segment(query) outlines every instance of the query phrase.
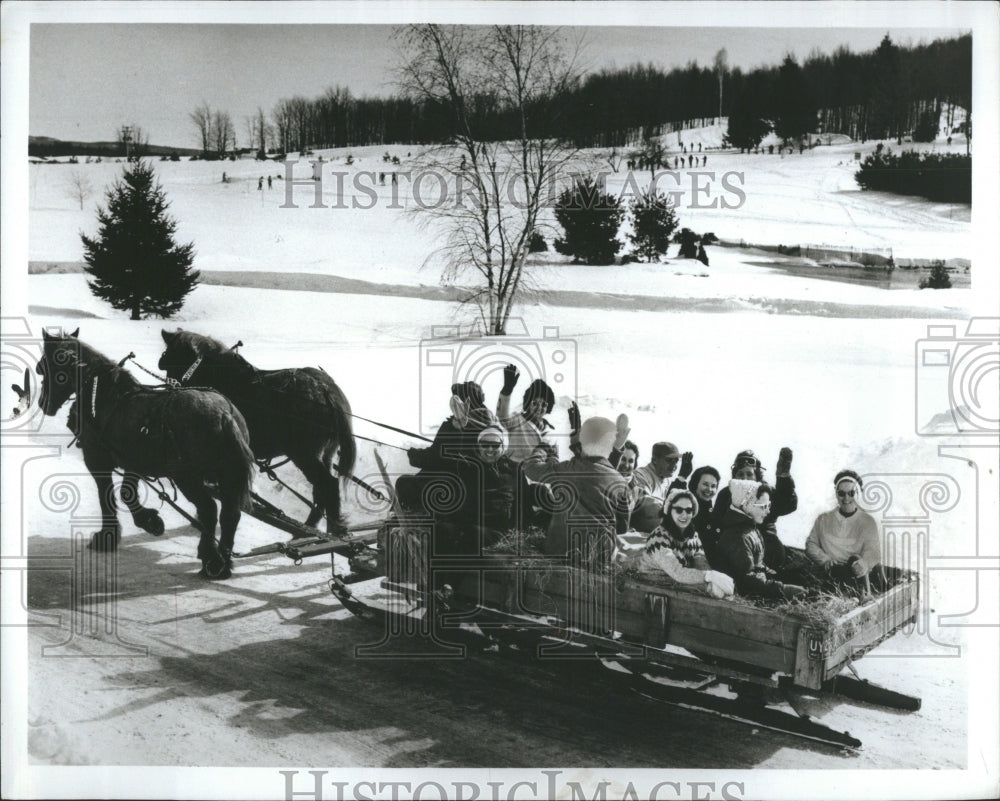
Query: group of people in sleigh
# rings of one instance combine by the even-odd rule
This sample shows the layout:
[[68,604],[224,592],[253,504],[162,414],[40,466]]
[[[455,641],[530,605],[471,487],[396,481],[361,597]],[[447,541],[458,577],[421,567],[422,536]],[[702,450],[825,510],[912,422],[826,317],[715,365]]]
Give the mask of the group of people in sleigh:
[[[858,504],[863,480],[854,470],[843,469],[833,477],[836,507],[816,517],[803,552],[785,547],[777,533],[776,519],[795,511],[798,504],[791,468],[793,453],[788,447],[780,450],[773,484],[765,481],[762,463],[750,449],[736,454],[727,485],[720,490],[721,472],[709,465],[693,469],[693,456],[667,441],[653,444],[649,463],[639,467],[640,450],[630,439],[627,417],[582,419],[575,403],[569,409],[572,457],[562,461],[546,434],[553,428],[545,416],[554,409],[554,392],[539,378],[524,391],[520,412],[511,412],[511,397],[520,375],[515,366],[507,366],[495,413],[486,408],[483,389],[472,380],[452,385],[451,415],[442,423],[431,446],[408,450],[409,462],[420,472],[397,479],[397,497],[405,515],[433,519],[433,547],[435,555],[471,555],[498,542],[512,530],[545,529],[544,552],[593,566],[614,561],[647,572],[663,572],[674,582],[695,586],[717,599],[738,595],[781,602],[823,591],[848,592],[862,597],[886,589],[896,572],[882,565],[877,524]],[[622,550],[618,536],[628,532],[645,535],[642,547]]]

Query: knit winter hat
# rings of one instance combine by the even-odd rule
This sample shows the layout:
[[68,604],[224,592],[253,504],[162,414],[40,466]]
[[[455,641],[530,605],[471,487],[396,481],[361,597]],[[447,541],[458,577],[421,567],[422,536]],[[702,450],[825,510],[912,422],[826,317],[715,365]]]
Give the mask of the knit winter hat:
[[486,441],[500,442],[502,452],[506,452],[509,442],[507,431],[501,425],[492,424],[487,426],[480,431],[477,438],[477,444]]
[[478,383],[473,381],[467,381],[453,384],[451,388],[452,395],[456,395],[462,400],[468,403],[471,409],[479,408],[484,406],[484,391]]
[[604,417],[590,417],[582,423],[579,435],[579,440],[583,454],[592,457],[608,457],[613,447],[616,434],[616,423]]
[[663,505],[662,510],[663,517],[669,517],[670,508],[681,498],[686,498],[692,502],[693,506],[693,517],[697,516],[699,509],[698,501],[695,495],[688,489],[677,488],[669,491]]
[[749,516],[751,506],[757,502],[757,492],[763,483],[757,481],[737,479],[732,479],[729,483],[729,487],[731,494],[731,507]]

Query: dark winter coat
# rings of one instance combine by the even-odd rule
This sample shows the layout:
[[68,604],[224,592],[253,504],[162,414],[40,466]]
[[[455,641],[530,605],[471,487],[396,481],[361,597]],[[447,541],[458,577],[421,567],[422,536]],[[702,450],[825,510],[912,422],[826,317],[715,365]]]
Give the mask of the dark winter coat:
[[527,478],[550,485],[556,503],[548,528],[545,549],[547,554],[567,556],[572,542],[598,543],[610,555],[614,548],[616,534],[627,531],[630,508],[627,482],[611,465],[607,458],[583,456],[560,462],[555,456],[547,456],[540,448],[521,463]]
[[453,459],[460,455],[473,454],[480,428],[470,427],[463,429],[458,428],[455,424],[454,417],[449,417],[440,426],[431,445],[426,448],[412,448],[408,450],[408,458],[411,466],[423,470],[441,470],[445,465],[445,460]]
[[737,593],[744,596],[783,599],[782,583],[774,579],[774,571],[766,567],[764,538],[752,518],[734,509],[729,509],[723,519],[716,549],[716,558],[713,567],[730,575],[734,580]]
[[[776,478],[771,495],[771,510],[759,528],[766,547],[765,564],[774,569],[778,569],[784,564],[786,557],[785,549],[778,536],[776,528],[776,518],[792,513],[797,510],[798,502],[794,481],[790,475]],[[704,534],[698,529],[707,553],[711,561],[711,551],[721,535],[724,520],[731,509],[732,501],[731,493],[727,485],[717,495],[707,530]]]

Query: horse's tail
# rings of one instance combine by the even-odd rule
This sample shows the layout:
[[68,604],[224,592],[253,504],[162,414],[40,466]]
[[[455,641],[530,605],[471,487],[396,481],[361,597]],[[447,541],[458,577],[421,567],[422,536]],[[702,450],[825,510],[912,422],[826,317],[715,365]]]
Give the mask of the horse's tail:
[[357,449],[350,413],[339,403],[336,407],[336,414],[340,431],[339,442],[339,448],[338,471],[345,480],[351,476],[356,463]]
[[240,506],[243,511],[250,511],[252,507],[251,491],[256,471],[256,463],[254,455],[249,445],[249,435],[245,422],[234,407],[232,413],[226,415],[224,425],[225,429],[224,434],[230,442],[223,455],[225,474],[231,477],[232,486],[238,497]]
[[327,387],[327,402],[333,417],[333,422],[336,430],[339,452],[337,471],[340,475],[342,480],[346,481],[352,474],[356,463],[357,447],[353,432],[352,417],[350,409],[350,405],[342,391],[333,380],[329,379],[332,386]]

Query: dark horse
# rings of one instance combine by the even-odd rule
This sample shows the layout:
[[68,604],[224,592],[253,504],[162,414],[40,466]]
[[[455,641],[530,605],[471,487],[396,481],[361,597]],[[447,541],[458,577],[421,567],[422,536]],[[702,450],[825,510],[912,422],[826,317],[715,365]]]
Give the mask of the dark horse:
[[[248,508],[255,467],[246,424],[238,409],[220,393],[211,390],[154,388],[140,384],[128,372],[78,339],[78,330],[66,337],[43,333],[44,353],[35,370],[43,376],[39,403],[45,415],[52,416],[76,393],[68,425],[78,437],[86,466],[97,483],[102,516],[102,530],[94,535],[90,546],[100,550],[116,549],[120,536],[111,473],[116,467],[124,471],[121,494],[136,524],[152,534],[163,534],[164,524],[157,511],[140,505],[137,490],[139,476],[170,479],[195,506],[202,531],[197,553],[206,576],[213,579],[229,578],[232,566],[231,555],[242,508]],[[215,482],[221,502],[221,514],[205,482]],[[221,523],[221,539],[217,545],[214,534],[217,522]]]
[[280,456],[288,456],[312,485],[314,505],[305,523],[314,527],[325,512],[328,531],[341,528],[341,500],[338,480],[330,473],[333,458],[339,449],[339,463],[335,468],[345,480],[352,474],[356,457],[356,446],[352,429],[350,404],[334,380],[321,369],[310,368],[263,370],[256,368],[236,352],[213,339],[196,333],[180,330],[172,333],[163,329],[162,334],[166,348],[159,361],[159,368],[183,384],[208,386],[217,389],[231,399],[243,414],[249,427],[251,448],[258,459],[267,460]]

